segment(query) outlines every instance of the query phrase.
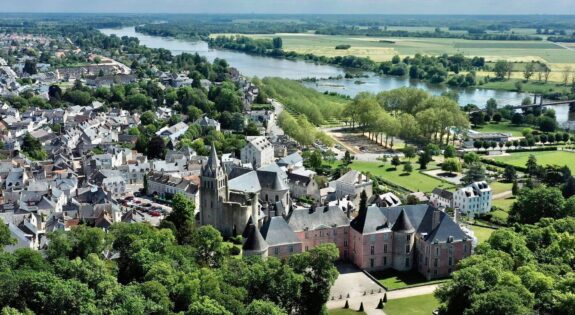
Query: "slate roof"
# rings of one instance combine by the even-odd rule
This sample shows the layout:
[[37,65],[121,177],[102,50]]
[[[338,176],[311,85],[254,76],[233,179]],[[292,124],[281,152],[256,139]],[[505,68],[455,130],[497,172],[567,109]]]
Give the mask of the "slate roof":
[[[385,228],[391,227],[396,228],[395,225],[398,224],[397,228],[404,227],[408,221],[417,233],[427,233],[425,240],[431,242],[436,240],[439,242],[447,242],[451,235],[454,241],[463,240],[468,238],[461,228],[444,212],[439,212],[440,221],[437,227],[433,230],[433,214],[436,210],[432,205],[420,204],[418,205],[408,205],[395,207],[381,208],[373,206],[368,208],[365,212],[363,220],[361,212],[351,223],[351,227],[363,234],[367,234],[374,233]],[[398,223],[398,219],[405,221],[402,223]],[[399,218],[403,212],[404,219]]]
[[261,186],[266,188],[271,189],[276,191],[289,190],[289,186],[287,183],[287,174],[276,164],[272,164],[261,167],[257,171],[257,173]]
[[330,206],[328,207],[318,207],[314,210],[310,209],[299,209],[293,210],[288,219],[289,226],[296,232],[300,231],[311,230],[322,228],[342,226],[349,226],[349,220],[343,210],[337,206]]
[[267,243],[271,246],[276,246],[281,245],[301,243],[301,242],[297,236],[282,216],[275,216],[265,221],[261,228],[260,232]]
[[431,193],[440,197],[448,200],[452,200],[453,198],[453,193],[447,190],[442,189],[438,188],[435,188]]
[[415,232],[415,228],[414,228],[406,214],[405,209],[402,209],[391,230],[395,232],[410,233],[411,233]]
[[243,246],[243,250],[246,251],[254,251],[258,252],[266,250],[269,247],[266,241],[263,237],[259,230],[252,225],[251,224],[247,239]]
[[249,193],[257,193],[261,191],[261,188],[257,173],[255,171],[251,171],[240,176],[228,181],[228,189],[232,190]]
[[297,152],[295,152],[277,161],[277,164],[281,166],[285,166],[292,165],[303,162],[303,159],[301,155]]

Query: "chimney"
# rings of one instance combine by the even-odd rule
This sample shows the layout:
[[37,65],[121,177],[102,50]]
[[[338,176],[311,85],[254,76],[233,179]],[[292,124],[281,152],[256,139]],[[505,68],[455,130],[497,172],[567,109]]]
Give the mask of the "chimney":
[[433,213],[432,224],[432,231],[436,229],[439,225],[441,220],[441,211],[437,209],[434,209]]
[[259,221],[259,213],[258,204],[259,206],[257,194],[253,194],[255,195],[252,198],[251,207],[252,205],[252,220],[255,227],[259,229],[260,228]]

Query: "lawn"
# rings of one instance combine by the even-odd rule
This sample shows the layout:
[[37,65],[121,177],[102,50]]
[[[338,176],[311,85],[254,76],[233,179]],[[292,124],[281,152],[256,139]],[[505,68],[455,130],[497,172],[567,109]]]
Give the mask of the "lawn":
[[494,160],[498,161],[515,166],[525,167],[527,161],[530,155],[534,155],[537,159],[537,163],[541,165],[552,165],[556,164],[561,166],[566,165],[570,168],[572,172],[575,172],[575,153],[571,152],[561,151],[541,151],[539,152],[528,152],[514,153],[508,156],[495,157]]
[[494,195],[508,191],[511,191],[513,184],[511,183],[507,183],[497,182],[495,181],[490,183],[490,186],[492,190],[493,195]]
[[432,293],[427,295],[423,295],[405,298],[388,300],[388,302],[385,306],[384,310],[386,314],[391,315],[403,315],[407,314],[412,315],[431,315],[434,310],[438,308],[439,302]]
[[373,272],[372,275],[376,279],[389,290],[394,290],[401,289],[407,287],[419,285],[429,284],[440,283],[445,281],[445,279],[433,280],[428,281],[427,279],[420,274],[416,272],[399,272],[392,270],[384,270],[386,271]]
[[489,228],[473,225],[469,225],[469,226],[474,232],[476,238],[477,236],[478,244],[482,243],[487,240],[488,240],[491,235],[496,229]]
[[494,200],[492,201],[492,205],[497,207],[501,209],[506,212],[509,212],[513,203],[515,202],[515,197],[509,197],[511,198]]
[[366,313],[364,312],[360,312],[355,310],[349,309],[330,309],[332,310],[328,310],[328,314],[331,315],[362,315]]
[[363,172],[368,172],[375,176],[379,176],[390,182],[403,187],[408,190],[415,192],[419,191],[426,192],[430,192],[435,188],[440,187],[446,189],[450,189],[454,188],[454,185],[450,184],[429,176],[423,174],[418,171],[418,166],[414,158],[411,162],[414,168],[413,172],[409,174],[403,172],[403,165],[398,166],[397,170],[393,167],[389,161],[383,166],[378,162],[354,161],[350,168]]
[[498,123],[491,123],[473,128],[474,131],[485,133],[508,133],[515,137],[521,137],[523,128],[524,129],[529,127],[525,126],[521,126],[513,125],[508,122],[502,122]]

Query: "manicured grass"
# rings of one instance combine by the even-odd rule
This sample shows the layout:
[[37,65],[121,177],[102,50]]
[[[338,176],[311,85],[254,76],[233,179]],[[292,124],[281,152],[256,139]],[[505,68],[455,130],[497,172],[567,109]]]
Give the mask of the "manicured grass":
[[430,315],[434,310],[438,308],[439,302],[432,293],[427,295],[423,295],[405,298],[388,300],[388,303],[385,305],[384,312],[389,315]]
[[417,285],[422,285],[440,283],[445,281],[445,279],[433,280],[429,281],[424,277],[420,274],[414,271],[412,272],[399,272],[392,270],[385,270],[387,271],[374,272],[370,274],[375,278],[389,290],[394,290]]
[[496,229],[489,228],[477,226],[475,225],[470,225],[471,230],[473,230],[476,237],[477,237],[478,241],[479,244],[484,242],[484,241],[488,240],[491,235]]
[[512,198],[494,200],[492,201],[492,205],[497,207],[501,209],[506,212],[508,212],[515,201],[515,197],[510,197]]
[[398,166],[396,171],[389,160],[382,168],[382,163],[376,162],[354,161],[350,168],[363,172],[368,172],[374,175],[379,176],[386,180],[403,187],[411,191],[415,192],[419,191],[424,192],[431,192],[434,188],[439,187],[446,189],[450,189],[454,187],[454,185],[444,182],[430,176],[424,175],[418,171],[418,166],[415,159],[412,159],[412,164],[414,168],[413,172],[409,174],[403,172],[403,165]]
[[501,193],[508,191],[511,191],[513,184],[511,183],[507,183],[497,182],[495,181],[490,183],[490,186],[492,190],[493,195]]
[[492,217],[497,219],[499,220],[495,222],[507,222],[509,215],[509,213],[505,211],[501,210],[496,210],[491,212]]
[[328,314],[331,315],[362,315],[366,313],[364,312],[360,312],[355,310],[349,309],[331,309],[333,310],[328,310]]
[[537,159],[537,163],[541,165],[559,165],[561,166],[566,165],[570,168],[572,172],[575,172],[575,153],[571,152],[561,151],[541,151],[537,152],[528,152],[514,153],[508,156],[495,157],[494,160],[502,162],[515,166],[525,167],[527,161],[530,155],[534,155]]
[[484,133],[508,133],[515,137],[521,137],[523,128],[524,129],[529,127],[525,126],[521,126],[513,125],[508,122],[501,122],[499,123],[490,123],[472,128],[473,130],[478,131]]

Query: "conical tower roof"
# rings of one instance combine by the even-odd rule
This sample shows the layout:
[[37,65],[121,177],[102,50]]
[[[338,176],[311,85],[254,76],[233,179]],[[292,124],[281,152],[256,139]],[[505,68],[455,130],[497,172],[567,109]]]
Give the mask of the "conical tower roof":
[[203,176],[216,177],[221,170],[220,165],[217,154],[216,149],[214,145],[212,145],[210,155],[208,159],[207,163],[204,168],[203,172]]
[[405,211],[405,209],[402,209],[391,230],[395,232],[407,233],[411,233],[415,232],[415,230],[407,215]]
[[246,251],[258,252],[262,252],[268,249],[269,246],[261,234],[258,228],[253,225],[250,228],[249,234],[247,239],[243,246],[243,250]]

